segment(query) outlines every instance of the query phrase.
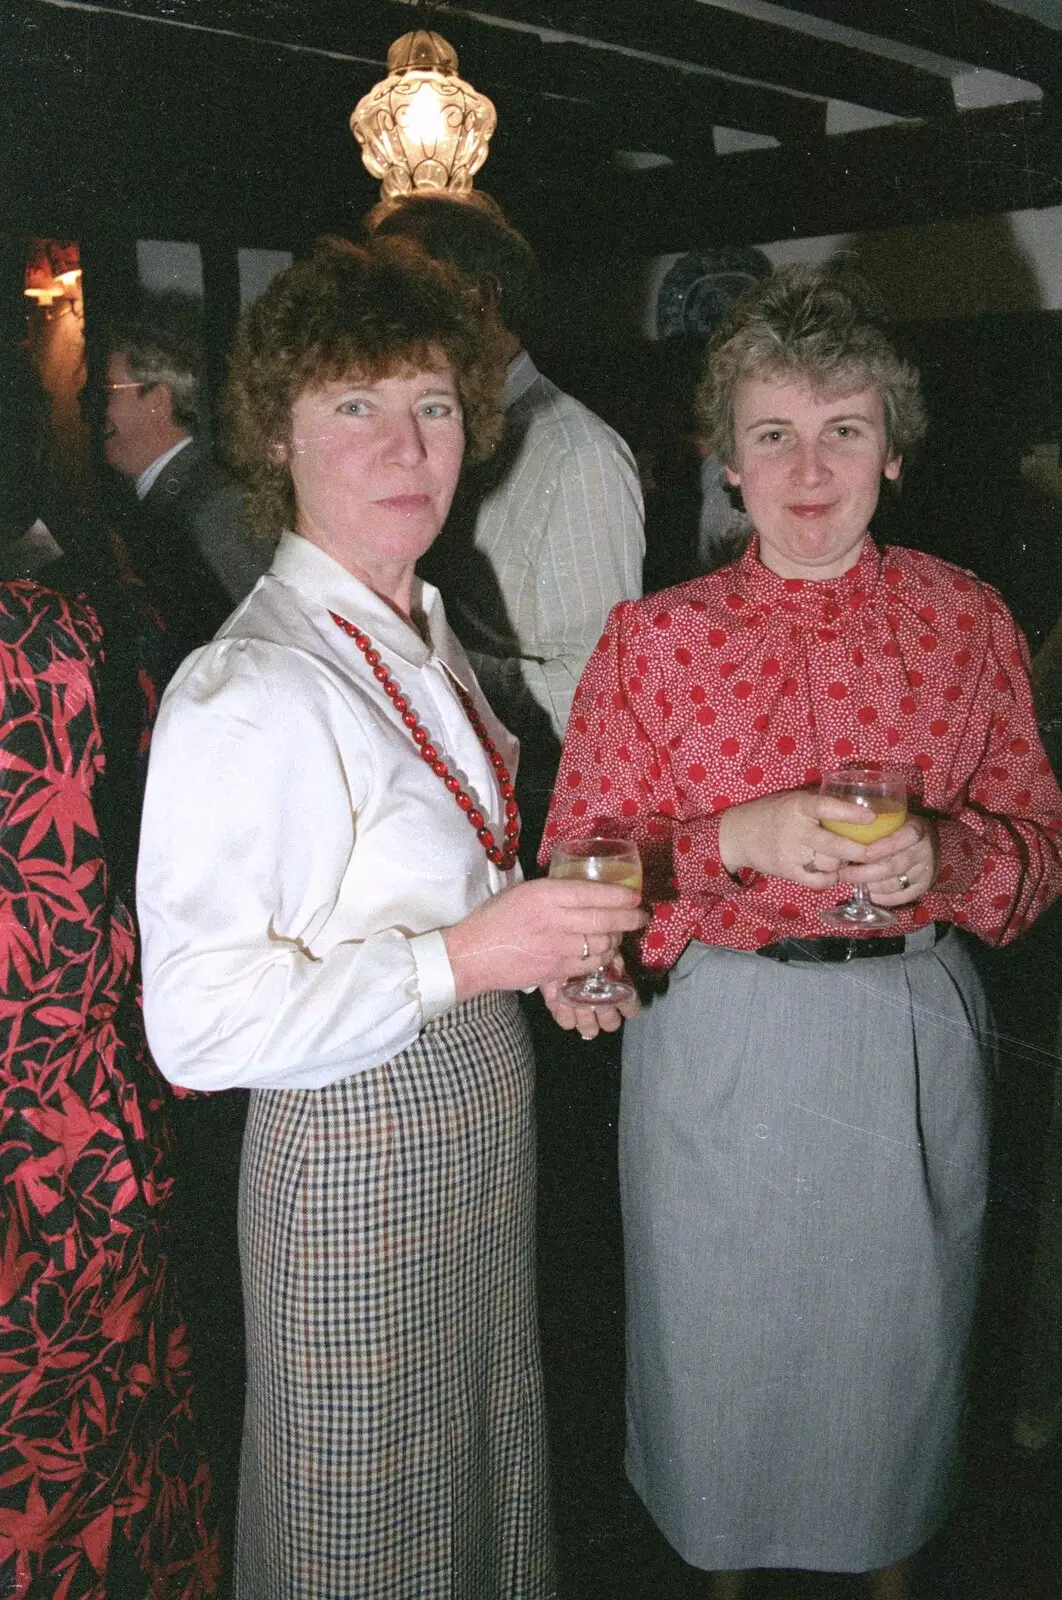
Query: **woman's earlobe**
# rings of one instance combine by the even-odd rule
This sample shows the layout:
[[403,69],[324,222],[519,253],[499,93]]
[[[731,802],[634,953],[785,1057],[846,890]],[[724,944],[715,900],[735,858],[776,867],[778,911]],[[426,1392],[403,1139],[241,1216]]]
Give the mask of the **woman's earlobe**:
[[288,457],[287,447],[283,441],[274,441],[268,446],[267,456],[271,463],[279,465],[286,465]]

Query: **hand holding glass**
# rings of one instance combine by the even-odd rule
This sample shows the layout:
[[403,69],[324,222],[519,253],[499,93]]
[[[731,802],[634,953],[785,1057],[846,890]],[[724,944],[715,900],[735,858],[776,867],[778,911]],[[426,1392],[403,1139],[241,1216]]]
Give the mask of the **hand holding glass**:
[[[903,826],[907,816],[906,779],[901,771],[854,767],[824,774],[819,792],[865,807],[867,814],[866,822],[851,822],[822,819],[820,824],[830,832],[866,845],[890,835]],[[889,910],[872,905],[864,885],[855,885],[849,900],[822,913],[822,920],[830,925],[857,931],[893,925],[897,919]]]
[[[552,879],[576,879],[615,884],[629,888],[640,894],[642,887],[642,867],[637,846],[629,840],[591,837],[558,842],[553,848],[549,874]],[[561,993],[571,1004],[594,1005],[615,1005],[635,998],[636,991],[632,983],[618,974],[601,967],[583,977],[572,977],[561,986]]]

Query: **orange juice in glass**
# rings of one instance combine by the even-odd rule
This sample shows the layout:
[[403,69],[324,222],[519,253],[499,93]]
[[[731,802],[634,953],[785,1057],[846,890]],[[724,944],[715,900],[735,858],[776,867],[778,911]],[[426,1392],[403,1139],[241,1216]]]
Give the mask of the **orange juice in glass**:
[[[819,791],[853,803],[867,810],[867,821],[853,822],[822,819],[821,825],[835,834],[861,844],[870,844],[895,832],[904,825],[907,815],[907,788],[905,775],[897,770],[860,767],[850,767],[824,774]],[[864,885],[856,885],[848,901],[823,912],[823,920],[831,925],[858,931],[891,925],[897,921],[892,913],[871,903]]]

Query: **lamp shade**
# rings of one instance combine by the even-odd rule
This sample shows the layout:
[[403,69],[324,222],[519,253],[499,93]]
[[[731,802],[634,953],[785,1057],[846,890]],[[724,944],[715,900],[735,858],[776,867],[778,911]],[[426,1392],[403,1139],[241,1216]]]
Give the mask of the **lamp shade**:
[[75,300],[79,292],[81,271],[78,245],[52,240],[34,239],[29,241],[24,276],[24,294],[42,306],[49,307],[65,296]]
[[438,34],[422,29],[405,34],[389,47],[387,76],[359,101],[350,119],[351,130],[361,147],[363,163],[372,175],[382,180],[382,197],[395,198],[419,190],[467,192],[488,155],[488,144],[498,121],[491,101],[458,76],[458,56],[450,44]]

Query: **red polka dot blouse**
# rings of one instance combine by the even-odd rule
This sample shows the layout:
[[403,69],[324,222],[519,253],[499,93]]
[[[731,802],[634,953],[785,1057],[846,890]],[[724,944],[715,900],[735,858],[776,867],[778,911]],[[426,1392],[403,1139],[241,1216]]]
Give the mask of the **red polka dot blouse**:
[[733,880],[718,857],[718,817],[726,807],[778,791],[817,785],[824,769],[864,761],[907,769],[913,809],[938,818],[942,861],[936,886],[912,907],[898,908],[899,933],[932,921],[955,921],[995,944],[1014,938],[1062,889],[1062,798],[1039,740],[1027,676],[1027,647],[998,594],[968,572],[918,552],[875,545],[868,536],[857,565],[834,581],[785,580],[760,564],[755,540],[738,563],[655,596],[617,605],[582,677],[570,719],[540,858],[547,862],[554,839],[590,833],[606,824],[637,839],[643,850],[652,920],[641,936],[641,957],[648,967],[669,968],[691,938],[750,950],[781,938],[822,936],[821,909],[848,896],[842,885],[824,892],[746,870]]

